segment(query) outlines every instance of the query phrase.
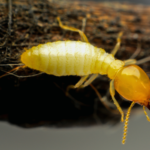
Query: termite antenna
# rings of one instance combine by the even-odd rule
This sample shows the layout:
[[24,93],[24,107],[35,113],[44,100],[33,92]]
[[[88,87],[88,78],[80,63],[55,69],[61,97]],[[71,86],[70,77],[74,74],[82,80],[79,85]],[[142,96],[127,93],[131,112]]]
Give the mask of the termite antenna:
[[150,119],[145,109],[145,106],[143,106],[144,114],[145,114],[148,121],[150,122]]
[[137,61],[136,64],[137,65],[139,65],[144,63],[150,61],[150,56],[146,57],[142,59]]
[[135,102],[132,102],[127,112],[124,126],[124,130],[123,137],[122,144],[125,144],[127,134],[128,124],[130,113],[132,107],[134,106]]

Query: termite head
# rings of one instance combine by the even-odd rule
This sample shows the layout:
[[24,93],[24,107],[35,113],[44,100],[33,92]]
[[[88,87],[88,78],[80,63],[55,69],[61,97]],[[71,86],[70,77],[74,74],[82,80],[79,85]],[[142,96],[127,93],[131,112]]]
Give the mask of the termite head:
[[114,84],[115,88],[119,94],[128,100],[133,101],[136,103],[140,103],[138,104],[145,106],[149,109],[150,109],[150,81],[148,76],[147,75],[139,66],[135,65],[129,65],[124,67],[117,73],[116,77],[115,75]]

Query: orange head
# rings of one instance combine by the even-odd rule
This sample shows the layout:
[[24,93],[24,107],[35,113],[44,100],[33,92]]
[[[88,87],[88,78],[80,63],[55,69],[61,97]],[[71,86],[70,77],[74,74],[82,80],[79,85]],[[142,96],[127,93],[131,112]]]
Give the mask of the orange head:
[[130,65],[123,67],[117,74],[114,80],[114,85],[117,92],[122,96],[128,100],[133,101],[136,103],[140,103],[138,104],[145,106],[149,109],[150,109],[150,82],[149,78],[145,72],[138,66],[136,65]]

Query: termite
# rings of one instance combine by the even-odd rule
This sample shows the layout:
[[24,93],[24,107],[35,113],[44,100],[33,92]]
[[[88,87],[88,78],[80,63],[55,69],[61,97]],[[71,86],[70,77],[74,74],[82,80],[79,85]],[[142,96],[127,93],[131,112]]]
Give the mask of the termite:
[[[127,112],[125,122],[123,138],[122,143],[125,144],[126,137],[127,133],[127,128],[130,112],[135,103],[137,103],[143,106],[143,109],[148,121],[150,120],[145,110],[145,106],[150,110],[150,81],[147,75],[139,66],[135,65],[137,60],[131,59],[124,61],[119,60],[114,57],[120,46],[121,40],[122,32],[120,32],[117,38],[117,42],[115,47],[110,54],[106,52],[101,48],[95,47],[89,43],[88,39],[84,33],[84,32],[76,28],[70,27],[63,25],[59,17],[57,19],[61,28],[79,33],[83,41],[62,41],[50,42],[45,44],[41,44],[23,52],[21,56],[21,61],[24,65],[15,68],[0,77],[4,76],[8,73],[21,67],[27,67],[44,72],[51,75],[60,76],[74,75],[83,76],[73,87],[76,88],[81,87],[85,87],[92,83],[92,82],[99,74],[106,75],[111,79],[110,84],[110,93],[114,103],[119,111],[121,115],[121,121],[124,122],[124,113],[120,106],[115,98],[115,90],[123,97],[128,100],[132,102]],[[88,78],[91,73],[93,75],[88,79]]]

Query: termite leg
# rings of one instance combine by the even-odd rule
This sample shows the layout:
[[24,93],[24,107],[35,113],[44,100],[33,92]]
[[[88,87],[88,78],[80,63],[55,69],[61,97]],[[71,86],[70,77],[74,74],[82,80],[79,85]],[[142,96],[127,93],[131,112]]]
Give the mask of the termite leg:
[[83,83],[84,82],[85,82],[88,77],[88,75],[82,77],[81,78],[74,86],[74,88],[76,88],[80,87]]
[[121,38],[123,34],[122,30],[121,33],[120,31],[117,38],[117,42],[114,48],[111,53],[114,57],[115,55],[119,49],[120,47],[121,42]]
[[85,83],[79,87],[83,88],[89,85],[91,86],[91,87],[95,92],[101,102],[105,107],[105,108],[113,113],[118,114],[118,111],[112,109],[107,106],[107,105],[103,100],[99,92],[98,91],[91,83],[97,78],[98,74],[94,74],[86,81],[85,82]]
[[81,84],[81,87],[85,87],[89,85],[97,78],[98,74],[94,74],[86,81],[85,82],[82,86]]
[[96,88],[91,84],[90,85],[93,90],[94,90],[100,101],[105,107],[106,109],[115,114],[119,114],[120,113],[116,110],[111,109],[108,105],[107,107],[107,105],[104,101],[102,97]]
[[144,113],[148,121],[150,122],[150,119],[146,111],[144,105],[143,107]]
[[66,30],[75,31],[73,32],[78,32],[80,35],[82,39],[82,41],[89,43],[89,42],[86,36],[83,31],[80,30],[73,27],[71,27],[63,25],[60,19],[60,17],[57,17],[58,23],[59,21],[59,26],[64,29]]
[[117,42],[114,48],[111,53],[114,57],[115,55],[119,49],[120,47],[121,41],[121,37],[123,33],[124,32],[119,32],[117,39]]
[[[95,80],[97,78],[98,74],[94,74],[86,81],[87,78],[88,78],[89,75],[86,75],[86,76],[81,77],[81,79],[73,87],[72,85],[70,86],[71,88],[82,88],[87,86],[93,82],[93,80]],[[85,83],[84,82],[85,82]],[[84,84],[83,84],[84,83]]]
[[4,77],[5,76],[11,72],[19,69],[19,68],[23,68],[27,66],[24,65],[22,66],[15,67],[14,69],[13,69],[0,76],[0,78]]
[[138,64],[136,63],[140,62],[135,59],[134,58],[138,55],[141,50],[141,44],[138,44],[137,48],[135,52],[133,54],[128,60],[124,61],[125,62],[125,66],[133,64]]
[[[81,79],[75,85],[70,85],[67,87],[66,95],[68,95],[69,94],[69,91],[71,88],[82,88],[87,86],[92,83],[92,82],[98,76],[98,74],[93,74],[87,81],[86,80],[88,78],[89,75],[86,75],[86,76],[81,77]],[[86,82],[85,81],[86,81]],[[85,82],[85,83],[84,82]],[[83,84],[84,83],[84,84]]]
[[125,144],[127,133],[128,124],[130,112],[132,107],[134,106],[135,102],[132,102],[129,108],[128,109],[127,114],[125,120],[124,126],[124,130],[123,137],[122,144]]
[[135,59],[137,56],[141,51],[141,45],[142,44],[138,43],[137,48],[134,53],[133,53],[129,59]]
[[121,120],[123,123],[124,119],[124,113],[121,108],[114,96],[115,96],[115,89],[114,84],[114,80],[111,80],[110,85],[110,92],[112,99],[113,99],[114,103],[119,111],[121,115]]
[[[64,29],[66,30],[75,31],[73,32],[78,32],[80,35],[82,39],[82,41],[87,42],[85,43],[89,43],[88,39],[84,33],[85,32],[81,31],[84,30],[86,22],[85,18],[83,21],[83,25],[82,30],[76,29],[76,28],[71,27],[63,25],[60,19],[60,17],[57,17],[58,23],[59,21],[59,26]],[[87,76],[83,76],[74,87],[71,85],[70,88],[75,88],[80,87],[83,83],[88,77],[90,75],[85,75]]]
[[81,79],[74,85],[70,85],[68,86],[66,91],[66,95],[69,95],[69,90],[71,89],[80,87],[83,83],[84,81],[85,83],[85,81],[88,77],[88,75],[81,77]]
[[[81,79],[75,84],[77,85],[71,85],[67,87],[66,95],[69,95],[69,89],[72,88],[76,88],[85,87],[92,83],[92,82],[98,75],[99,74],[96,74],[92,75],[86,82],[86,78],[87,79],[89,75],[81,77]],[[64,29],[66,30],[75,31],[73,32],[78,32],[80,35],[82,39],[82,41],[87,42],[85,43],[89,43],[88,39],[84,33],[83,31],[84,31],[86,21],[84,18],[83,22],[83,26],[82,30],[77,29],[72,27],[70,27],[63,25],[59,17],[57,17],[58,23],[59,21],[59,26]]]
[[[60,19],[60,17],[57,17],[58,23],[59,21],[59,26],[64,29],[66,30],[75,31],[73,32],[78,32],[80,35],[82,39],[82,41],[87,42],[85,43],[89,43],[89,42],[86,36],[83,31],[80,30],[75,28],[63,25]],[[69,89],[72,88],[76,88],[80,87],[83,83],[84,82],[85,82],[89,75],[81,77],[81,79],[75,84],[77,85],[71,85],[67,87],[67,91],[66,93],[68,96],[69,92]],[[83,23],[84,25],[85,23],[85,19]]]
[[125,65],[125,66],[133,64],[136,64],[137,63],[136,59],[129,59],[124,61]]
[[85,31],[86,21],[88,19],[84,18],[83,17],[82,24],[82,32],[84,32]]

